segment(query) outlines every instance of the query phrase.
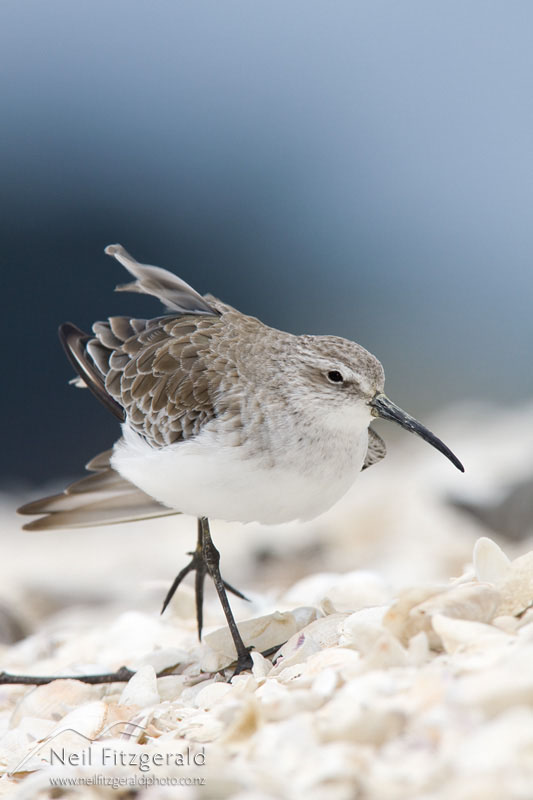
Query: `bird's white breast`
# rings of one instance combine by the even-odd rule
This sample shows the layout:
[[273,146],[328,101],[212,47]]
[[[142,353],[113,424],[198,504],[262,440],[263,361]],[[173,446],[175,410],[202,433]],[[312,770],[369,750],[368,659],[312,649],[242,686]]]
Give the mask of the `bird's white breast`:
[[310,519],[324,512],[343,496],[353,483],[363,464],[368,444],[368,420],[358,420],[356,428],[350,425],[343,436],[330,435],[312,443],[312,447],[287,435],[284,449],[279,453],[274,465],[259,454],[246,454],[246,448],[227,445],[215,430],[205,430],[193,439],[154,449],[124,422],[123,437],[115,446],[111,462],[113,467],[124,477],[163,504],[187,514],[233,521],[273,524],[299,519]]

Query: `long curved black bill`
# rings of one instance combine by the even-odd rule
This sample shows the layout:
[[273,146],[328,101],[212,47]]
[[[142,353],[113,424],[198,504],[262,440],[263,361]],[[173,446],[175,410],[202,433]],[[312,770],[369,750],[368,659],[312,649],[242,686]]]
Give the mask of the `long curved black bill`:
[[437,437],[423,425],[396,405],[385,394],[377,394],[370,403],[373,415],[380,418],[390,420],[397,423],[402,427],[411,432],[415,433],[438,450],[450,460],[458,470],[464,473],[464,468],[462,464],[450,449]]

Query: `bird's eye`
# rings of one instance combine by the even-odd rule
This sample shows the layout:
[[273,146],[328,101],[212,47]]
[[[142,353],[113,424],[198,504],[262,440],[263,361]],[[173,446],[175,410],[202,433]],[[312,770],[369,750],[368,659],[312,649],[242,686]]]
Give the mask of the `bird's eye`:
[[332,383],[341,383],[345,380],[344,379],[341,373],[337,370],[332,370],[327,373],[327,376],[328,380]]

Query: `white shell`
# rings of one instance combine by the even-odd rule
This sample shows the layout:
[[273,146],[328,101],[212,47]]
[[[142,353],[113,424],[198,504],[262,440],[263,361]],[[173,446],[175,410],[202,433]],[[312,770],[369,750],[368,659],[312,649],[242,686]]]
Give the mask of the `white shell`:
[[179,648],[162,648],[146,654],[131,663],[130,668],[133,670],[138,670],[146,665],[151,665],[156,673],[174,668],[182,668],[186,665],[192,662],[191,654],[186,650]]
[[365,570],[359,570],[343,574],[329,573],[319,573],[303,579],[294,585],[284,596],[283,601],[291,604],[302,603],[323,607],[328,604],[337,611],[341,612],[354,611],[370,606],[382,605],[390,600],[392,594],[391,589],[383,578],[377,573]]
[[[253,644],[258,651],[265,651],[287,640],[313,619],[317,618],[318,610],[313,608],[301,608],[291,612],[277,612],[264,616],[238,622],[238,627],[245,645]],[[207,672],[214,672],[226,667],[236,659],[236,652],[229,630],[226,626],[204,636],[204,648],[201,655],[201,665],[203,670]]]
[[486,714],[492,716],[517,706],[531,706],[533,702],[533,647],[519,649],[509,649],[504,658],[499,658],[489,671],[481,670],[474,675],[466,675],[458,688],[457,700],[463,707],[481,710]]
[[52,730],[51,736],[58,737],[59,734],[65,734],[65,738],[79,746],[82,737],[89,739],[94,739],[101,734],[109,718],[109,706],[105,703],[101,701],[96,701],[83,704],[65,716]]
[[488,537],[481,537],[475,544],[473,554],[473,559],[475,574],[478,580],[484,582],[495,583],[506,575],[509,566],[510,560],[496,543]]
[[105,690],[104,686],[92,686],[73,679],[63,679],[28,689],[22,699],[18,702],[13,711],[10,722],[10,727],[16,727],[26,717],[35,717],[43,719],[53,720],[56,724],[61,718],[81,705],[101,697]]
[[299,663],[320,650],[338,644],[342,624],[348,615],[336,613],[313,621],[289,639],[280,649],[274,658],[274,667],[270,674],[278,673],[288,666]]
[[209,682],[194,696],[194,705],[198,708],[208,710],[225,698],[229,694],[231,694],[233,687],[229,684],[225,682]]
[[510,641],[509,637],[494,626],[462,619],[455,619],[443,614],[434,614],[431,620],[433,628],[440,639],[447,653],[454,653],[458,648],[473,645],[477,648],[481,648]]
[[399,593],[398,597],[383,617],[383,624],[402,644],[406,645],[411,637],[428,625],[418,617],[411,617],[411,611],[429,598],[440,595],[447,587],[437,586],[422,586],[405,589]]
[[336,695],[317,715],[317,726],[322,740],[328,742],[339,740],[380,747],[388,740],[400,735],[406,725],[406,714],[401,708],[389,702],[386,693],[378,698],[385,688],[391,686],[390,679],[368,675],[359,679],[359,687],[355,684],[349,684],[340,688]]
[[498,616],[522,614],[532,604],[533,598],[533,550],[512,561],[507,570],[494,585],[501,595],[501,599],[498,609]]
[[417,593],[407,593],[385,614],[384,623],[405,644],[415,635],[423,631],[428,634],[431,646],[438,646],[439,642],[432,635],[434,629],[431,624],[432,617],[437,614],[460,619],[488,622],[494,617],[500,603],[500,595],[491,585],[474,582],[456,584],[445,591],[430,595],[427,599],[417,603],[413,603]]
[[157,689],[157,681],[154,667],[148,664],[137,671],[132,677],[126,685],[120,697],[119,704],[127,706],[135,706],[139,708],[144,708],[156,705],[161,701]]

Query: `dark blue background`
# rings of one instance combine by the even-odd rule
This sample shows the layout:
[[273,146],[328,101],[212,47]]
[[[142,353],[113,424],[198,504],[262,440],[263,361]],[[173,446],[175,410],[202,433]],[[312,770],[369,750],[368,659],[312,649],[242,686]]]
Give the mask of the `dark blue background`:
[[66,385],[72,374],[56,339],[56,326],[67,318],[84,327],[109,314],[149,315],[158,311],[155,301],[111,292],[126,277],[118,264],[102,254],[105,244],[121,241],[138,259],[172,268],[201,291],[210,291],[273,325],[297,332],[335,333],[360,341],[384,362],[389,396],[419,416],[453,401],[481,397],[505,404],[531,398],[533,149],[533,5],[529,2],[426,2],[200,1],[4,0],[0,10],[1,263],[3,291],[2,469],[5,482],[39,481],[76,474],[86,459],[116,439],[118,425],[90,395]]

